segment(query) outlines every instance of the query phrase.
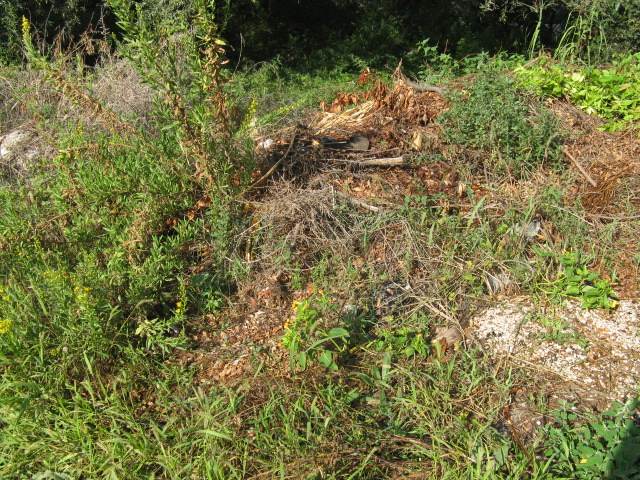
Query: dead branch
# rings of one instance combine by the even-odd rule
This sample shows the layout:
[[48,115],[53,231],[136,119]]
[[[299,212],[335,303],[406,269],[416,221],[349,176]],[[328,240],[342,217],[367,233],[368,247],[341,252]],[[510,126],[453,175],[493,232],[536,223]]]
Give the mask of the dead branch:
[[576,167],[585,178],[593,187],[597,188],[597,184],[581,165],[579,163],[577,159],[570,153],[566,147],[563,148],[563,152]]
[[419,92],[435,92],[441,94],[439,95],[444,95],[444,92],[442,88],[436,86],[422,85],[414,82],[410,80],[402,74],[401,80],[408,86]]
[[631,220],[640,219],[640,215],[624,216],[612,216],[597,214],[589,214],[589,216],[596,218],[608,220],[620,220],[618,221]]
[[398,157],[386,158],[375,158],[360,160],[338,159],[340,158],[325,159],[329,161],[358,165],[363,166],[391,166],[400,165],[404,164],[404,159],[403,155]]
[[402,64],[402,60],[398,66],[395,72],[398,78],[411,88],[419,92],[434,92],[444,95],[444,92],[442,88],[436,86],[424,85],[419,84],[408,79],[408,77],[403,73],[401,68]]
[[339,197],[344,199],[357,206],[363,208],[372,212],[377,213],[384,210],[383,208],[374,206],[366,203],[361,200],[349,195],[342,192],[335,192]]
[[256,187],[262,184],[265,180],[269,178],[282,162],[283,162],[290,152],[296,138],[296,134],[294,133],[288,147],[286,151],[278,161],[260,178],[251,184],[247,189],[248,190]]

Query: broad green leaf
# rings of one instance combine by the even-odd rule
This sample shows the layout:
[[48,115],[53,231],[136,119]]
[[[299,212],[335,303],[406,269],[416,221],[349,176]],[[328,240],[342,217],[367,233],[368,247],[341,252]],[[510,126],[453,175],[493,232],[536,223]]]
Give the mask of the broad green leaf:
[[328,334],[328,338],[349,337],[351,337],[349,333],[346,329],[337,327],[331,329]]
[[335,353],[328,350],[325,350],[318,358],[318,362],[325,367],[333,371],[337,371],[339,369],[338,365],[334,362],[333,355]]
[[580,294],[580,287],[577,285],[569,285],[565,290],[565,294],[571,296],[576,296]]

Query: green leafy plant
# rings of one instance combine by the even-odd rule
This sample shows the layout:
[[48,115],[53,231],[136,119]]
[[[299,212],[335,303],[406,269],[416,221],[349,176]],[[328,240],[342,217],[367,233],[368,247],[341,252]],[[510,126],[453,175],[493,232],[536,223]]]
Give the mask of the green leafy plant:
[[462,148],[468,157],[482,159],[485,165],[485,172],[492,172],[496,175],[510,174],[517,178],[525,178],[538,166],[546,163],[552,165],[559,163],[559,150],[555,141],[558,134],[555,121],[548,112],[540,108],[535,108],[527,98],[519,93],[512,79],[499,72],[486,70],[478,74],[463,95],[455,101],[450,109],[439,117],[440,122],[444,128],[447,141]]
[[538,251],[539,256],[554,256],[560,265],[556,280],[540,285],[542,291],[556,301],[561,301],[566,297],[581,299],[581,308],[588,309],[603,308],[607,310],[614,309],[617,305],[616,295],[612,288],[612,283],[615,283],[615,271],[611,281],[600,278],[599,273],[591,272],[587,266],[587,261],[583,260],[580,254],[576,252],[566,252],[557,256],[551,253]]
[[347,350],[350,333],[345,328],[335,327],[327,329],[326,318],[331,310],[335,310],[337,306],[331,302],[330,297],[321,290],[300,301],[294,301],[293,306],[295,313],[285,324],[281,345],[290,352],[290,363],[293,371],[297,367],[303,370],[307,368],[309,360],[316,360],[322,365],[330,370],[339,370],[335,358]]
[[637,411],[638,401],[634,399],[624,404],[615,402],[611,409],[597,416],[587,413],[579,415],[571,411],[571,405],[567,405],[562,409],[554,413],[555,421],[546,431],[547,439],[544,444],[545,454],[551,461],[547,463],[549,473],[584,480],[597,478],[618,479],[637,478],[640,473],[640,429],[632,417]]
[[558,318],[542,315],[532,314],[528,317],[533,321],[535,321],[545,327],[545,332],[531,335],[531,339],[537,339],[548,340],[560,345],[569,344],[577,344],[586,349],[588,345],[588,342],[586,338],[577,332],[564,320]]
[[137,68],[143,80],[162,96],[163,101],[159,102],[157,115],[162,121],[162,129],[165,135],[170,135],[179,147],[178,152],[164,152],[168,155],[179,153],[186,164],[191,180],[217,193],[230,191],[248,179],[251,169],[246,160],[250,158],[234,150],[233,134],[225,84],[229,81],[223,67],[226,62],[224,55],[226,44],[221,38],[215,18],[215,0],[199,0],[190,6],[191,18],[164,18],[155,26],[149,16],[149,5],[128,0],[110,0],[108,4],[118,17],[117,23],[124,33],[120,49]]
[[400,327],[402,328],[381,331],[376,334],[377,339],[369,344],[377,351],[389,351],[401,353],[408,358],[413,356],[424,357],[430,354],[432,350],[431,346],[425,339],[422,331],[407,327]]
[[445,70],[448,69],[453,62],[453,58],[450,54],[444,53],[438,53],[438,49],[436,46],[430,45],[430,39],[428,38],[417,43],[416,48],[415,49],[422,61],[434,67],[438,67]]
[[611,68],[574,67],[556,63],[544,58],[532,65],[515,68],[515,74],[519,85],[539,95],[566,98],[590,114],[595,114],[606,120],[604,130],[613,131],[631,128],[638,129],[640,120],[640,52],[613,62]]

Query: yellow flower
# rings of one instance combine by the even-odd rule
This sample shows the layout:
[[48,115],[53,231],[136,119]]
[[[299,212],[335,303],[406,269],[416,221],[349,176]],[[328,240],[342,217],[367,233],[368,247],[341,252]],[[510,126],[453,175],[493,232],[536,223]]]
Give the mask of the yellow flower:
[[31,28],[29,20],[24,16],[22,18],[22,32],[24,37],[29,36],[30,32],[30,28]]
[[248,109],[244,119],[243,122],[243,127],[246,126],[251,125],[255,123],[255,115],[257,111],[257,109],[258,101],[254,98],[251,103]]
[[0,334],[4,334],[8,332],[11,328],[12,322],[10,319],[6,318],[2,320],[0,320]]

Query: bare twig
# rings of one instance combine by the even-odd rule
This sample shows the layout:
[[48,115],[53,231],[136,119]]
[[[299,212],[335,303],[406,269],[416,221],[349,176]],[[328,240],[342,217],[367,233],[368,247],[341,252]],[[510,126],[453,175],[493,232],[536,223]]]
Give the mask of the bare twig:
[[510,410],[510,405],[507,405],[504,409],[503,413],[507,424],[509,427],[513,436],[521,450],[527,458],[531,466],[533,466],[533,459],[521,440],[519,435],[512,421]]
[[363,166],[391,166],[400,165],[404,164],[404,159],[403,155],[398,157],[386,158],[373,158],[361,160],[357,160],[341,159],[337,158],[325,159],[329,161],[358,165]]
[[541,57],[536,57],[536,58],[530,61],[523,65],[522,66],[521,68],[526,68],[539,61]]
[[564,154],[568,157],[571,162],[577,167],[580,172],[585,178],[592,186],[597,188],[597,184],[581,165],[579,163],[577,159],[570,153],[566,147],[563,150]]
[[544,159],[545,163],[547,161],[549,154],[549,148],[553,139],[559,136],[559,135],[560,134],[556,133],[552,135],[551,135],[547,141],[545,148]]
[[340,192],[336,192],[337,195],[342,198],[359,207],[364,208],[375,213],[385,210],[383,208],[370,205],[350,195]]
[[631,220],[640,219],[640,215],[626,216],[610,216],[598,214],[589,214],[589,216],[596,218],[610,220]]

